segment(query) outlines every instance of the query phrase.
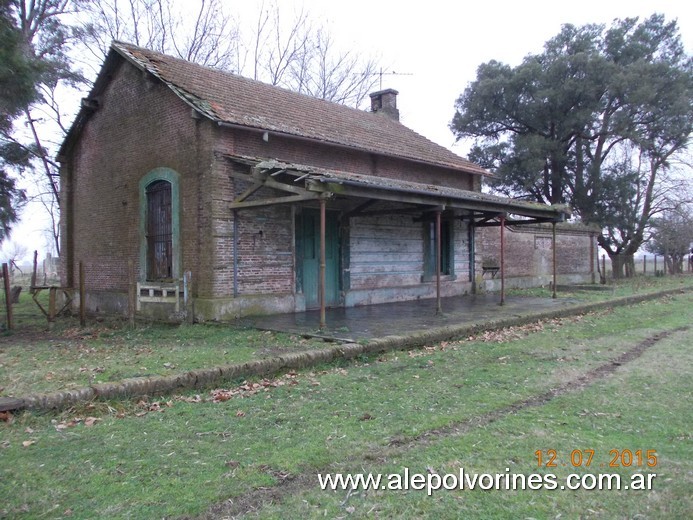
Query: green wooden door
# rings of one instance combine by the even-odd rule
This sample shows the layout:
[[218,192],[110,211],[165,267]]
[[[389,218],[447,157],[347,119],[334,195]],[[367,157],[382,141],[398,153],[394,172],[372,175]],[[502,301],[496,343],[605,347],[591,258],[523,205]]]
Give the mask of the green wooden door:
[[[318,210],[304,209],[301,215],[297,217],[296,225],[298,258],[297,265],[298,289],[303,291],[307,309],[319,308],[320,239],[320,216]],[[326,264],[325,275],[326,285],[325,290],[326,306],[339,306],[339,248],[338,225],[336,215],[329,212],[326,215]]]

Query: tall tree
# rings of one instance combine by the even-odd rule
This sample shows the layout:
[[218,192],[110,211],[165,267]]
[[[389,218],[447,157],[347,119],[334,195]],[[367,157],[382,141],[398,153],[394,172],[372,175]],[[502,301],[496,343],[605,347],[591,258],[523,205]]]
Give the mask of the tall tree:
[[651,218],[667,206],[657,196],[665,192],[657,188],[676,154],[687,148],[693,125],[693,61],[684,52],[676,22],[666,22],[663,16],[654,15],[640,23],[637,19],[616,20],[610,28],[598,25],[564,26],[559,34],[547,42],[542,54],[529,56],[515,68],[496,62],[490,62],[479,67],[476,79],[457,100],[451,128],[458,138],[474,136],[477,140],[470,157],[498,173],[497,188],[504,193],[550,203],[569,203],[583,221],[600,225],[604,229],[598,241],[610,256],[616,277],[633,273],[633,255],[645,240]]
[[17,189],[15,180],[10,174],[10,170],[23,171],[29,164],[31,151],[13,140],[13,122],[26,108],[29,104],[39,97],[37,86],[44,68],[27,46],[15,15],[16,4],[8,0],[0,0],[0,243],[6,238],[18,217],[18,212],[26,199],[24,191]]
[[[83,82],[82,76],[75,71],[68,54],[71,40],[70,29],[62,20],[89,0],[10,0],[5,3],[14,25],[18,32],[19,44],[27,60],[34,64],[37,72],[33,78],[35,95],[25,100],[21,107],[21,116],[28,132],[18,132],[10,128],[3,132],[3,140],[14,152],[14,156],[21,159],[14,167],[21,169],[38,167],[39,176],[36,181],[37,192],[32,196],[42,202],[50,201],[57,208],[59,204],[58,166],[52,159],[52,148],[54,144],[44,131],[45,121],[59,114],[55,94],[60,85],[75,86]],[[55,249],[59,254],[59,238],[56,231],[53,236]],[[60,125],[60,117],[52,119]]]

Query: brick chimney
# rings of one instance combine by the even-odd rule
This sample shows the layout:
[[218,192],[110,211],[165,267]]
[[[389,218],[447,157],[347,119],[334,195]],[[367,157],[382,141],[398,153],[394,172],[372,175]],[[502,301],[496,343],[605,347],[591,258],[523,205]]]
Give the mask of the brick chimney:
[[399,121],[399,111],[397,108],[396,102],[398,91],[391,89],[381,90],[370,94],[371,100],[371,111],[375,113],[380,112],[395,120]]

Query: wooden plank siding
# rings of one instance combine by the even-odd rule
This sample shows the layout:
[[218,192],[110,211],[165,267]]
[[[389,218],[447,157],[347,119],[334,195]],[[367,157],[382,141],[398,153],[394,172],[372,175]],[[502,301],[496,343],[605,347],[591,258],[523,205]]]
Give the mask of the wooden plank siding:
[[351,289],[363,289],[420,284],[423,267],[423,242],[421,225],[413,222],[411,217],[396,215],[352,218],[350,224],[350,259]]
[[[412,217],[396,215],[372,217],[353,217],[350,223],[350,280],[352,289],[366,289],[415,285],[421,284],[424,270],[424,230],[421,222],[414,222]],[[469,259],[467,225],[457,220],[454,223],[454,243],[455,279],[469,281]]]
[[455,265],[454,269],[456,280],[466,282],[470,281],[470,264],[469,241],[469,236],[468,225],[459,220],[455,220],[454,227],[454,240],[455,244],[454,255],[454,261]]

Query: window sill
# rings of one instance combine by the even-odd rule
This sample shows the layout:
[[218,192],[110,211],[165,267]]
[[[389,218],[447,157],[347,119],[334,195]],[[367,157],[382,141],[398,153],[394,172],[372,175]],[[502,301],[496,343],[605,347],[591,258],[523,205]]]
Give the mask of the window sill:
[[[437,278],[435,275],[427,276],[429,275],[423,275],[421,278],[421,282],[424,283],[431,282],[435,282]],[[441,275],[440,278],[441,281],[456,281],[458,277],[454,274],[449,274],[451,275]]]

